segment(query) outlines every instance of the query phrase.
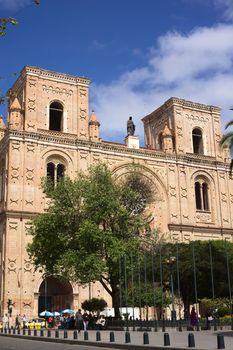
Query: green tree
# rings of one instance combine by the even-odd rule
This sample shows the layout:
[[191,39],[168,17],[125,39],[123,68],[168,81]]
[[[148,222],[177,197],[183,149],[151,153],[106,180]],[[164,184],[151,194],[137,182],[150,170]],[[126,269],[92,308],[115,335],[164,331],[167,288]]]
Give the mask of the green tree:
[[[146,317],[148,320],[148,307],[154,307],[160,310],[159,313],[160,318],[162,314],[162,308],[164,309],[169,306],[172,302],[171,294],[169,290],[161,289],[161,287],[155,286],[149,280],[146,287],[142,282],[141,288],[135,284],[133,288],[130,284],[127,291],[127,298],[128,306],[133,307],[137,307],[146,309]],[[125,289],[123,289],[122,297],[124,301],[126,296],[125,293]]]
[[92,298],[88,300],[85,300],[81,305],[84,310],[91,312],[97,312],[97,314],[98,314],[105,309],[106,306],[107,308],[107,303],[103,298],[97,299],[99,298]]
[[230,315],[231,313],[231,304],[229,299],[227,298],[215,298],[214,300],[212,299],[204,298],[200,300],[201,304],[201,315],[205,317],[206,313],[212,314],[214,312],[213,311],[217,310],[216,314],[220,317],[224,317],[226,315]]
[[[224,134],[221,140],[221,144],[223,148],[229,148],[231,149],[233,145],[233,133],[232,131],[225,134]],[[225,129],[227,129],[231,126],[233,126],[233,119],[226,124]],[[233,160],[232,158],[230,165],[230,171],[232,174],[233,166]]]
[[[195,303],[194,272],[193,249],[194,246],[196,274],[197,288],[197,294],[198,300],[205,298],[213,298],[212,289],[210,253],[210,245],[211,245],[213,268],[214,294],[215,298],[225,297],[229,297],[229,289],[227,271],[227,264],[226,251],[228,251],[229,261],[229,267],[231,276],[233,269],[233,243],[217,240],[215,241],[200,241],[190,242],[189,244],[183,243],[178,244],[179,275],[181,296],[186,310],[189,310],[191,303]],[[171,273],[173,273],[173,278],[175,291],[177,295],[177,264],[175,263],[172,267],[167,264],[168,257],[172,256],[176,258],[177,254],[177,244],[165,243],[162,247],[162,258],[163,280],[163,284],[167,284],[167,288],[171,289],[170,280]],[[160,263],[158,254],[155,258],[155,265],[158,267]],[[157,281],[160,281],[159,269],[157,267],[156,277]],[[148,265],[148,274],[150,277],[149,267]],[[233,281],[231,277],[231,286]]]
[[[138,306],[138,299],[140,295],[141,305],[146,304],[150,306],[154,304],[154,291],[158,285],[161,291],[161,284],[164,291],[163,298],[167,295],[171,303],[171,275],[172,275],[174,291],[174,303],[180,305],[180,296],[182,300],[185,308],[188,312],[191,304],[196,302],[194,283],[194,270],[193,247],[194,251],[196,272],[197,292],[198,301],[204,298],[213,298],[211,271],[210,248],[212,253],[213,280],[214,286],[214,297],[213,304],[218,303],[219,298],[229,298],[229,287],[227,271],[227,251],[229,260],[230,284],[233,285],[233,278],[232,274],[233,268],[233,243],[218,240],[214,241],[197,241],[188,243],[180,243],[176,244],[163,242],[160,242],[161,252],[161,265],[160,260],[159,244],[156,247],[156,251],[148,250],[146,254],[147,258],[146,268],[142,260],[140,277],[141,281],[141,291],[138,287],[138,274],[137,267],[134,265],[134,304]],[[128,303],[130,306],[131,300],[131,292],[130,285],[131,273],[129,270],[128,275],[129,288],[128,286]],[[179,280],[179,294],[178,291],[177,258],[177,250],[178,252]],[[144,282],[145,277],[145,269],[146,271],[147,289]],[[164,298],[163,302],[165,307],[167,303]],[[158,299],[155,303],[159,307]],[[167,263],[173,259],[173,263]],[[161,270],[162,272],[162,281],[161,278]],[[124,287],[124,280],[122,283]]]
[[98,280],[111,296],[116,316],[119,316],[119,257],[131,253],[138,255],[141,247],[145,245],[145,241],[153,239],[153,232],[149,232],[145,237],[142,233],[150,220],[150,215],[144,210],[145,204],[142,200],[142,193],[134,190],[135,184],[131,186],[131,179],[137,177],[142,181],[140,175],[136,175],[137,171],[133,171],[130,176],[126,176],[124,180],[114,178],[106,164],[101,163],[92,167],[86,175],[81,175],[74,181],[68,178],[61,179],[55,189],[51,183],[45,181],[43,186],[45,192],[51,199],[51,205],[47,212],[40,214],[33,220],[31,229],[32,243],[28,245],[28,252],[36,268],[42,268],[47,274],[67,277],[71,280],[81,283],[87,283]]
[[17,20],[11,17],[7,17],[9,18],[0,18],[0,37],[5,36],[6,34],[7,26],[10,24],[16,25],[18,23]]
[[[2,37],[6,35],[7,31],[7,27],[11,24],[15,25],[19,23],[18,22],[15,18],[10,17],[6,17],[4,18],[0,18],[0,37]],[[36,4],[34,5],[38,5],[40,4],[40,0],[32,0],[32,3]]]
[[[140,291],[139,288],[135,288],[134,293],[134,305],[138,307],[141,305],[143,307],[149,306],[150,307],[155,305],[155,307],[159,307],[161,308],[163,303],[163,307],[167,307],[171,302],[171,298],[170,293],[164,290],[162,291],[160,287],[154,287],[153,284],[149,283],[147,285],[147,290],[145,293],[145,288],[146,287],[142,286]],[[130,303],[132,307],[132,296],[130,296],[129,304]],[[130,289],[129,292],[131,291]],[[140,299],[141,296],[141,301]]]

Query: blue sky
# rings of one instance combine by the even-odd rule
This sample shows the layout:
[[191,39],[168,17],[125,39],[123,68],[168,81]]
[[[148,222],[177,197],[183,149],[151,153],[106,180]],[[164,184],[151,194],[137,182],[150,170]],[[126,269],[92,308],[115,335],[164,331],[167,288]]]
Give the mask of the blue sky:
[[[222,124],[233,117],[233,112],[228,110],[233,103],[233,0],[80,0],[41,0],[39,6],[35,5],[32,0],[0,0],[0,17],[12,16],[17,18],[20,24],[8,28],[7,35],[0,39],[0,90],[4,92],[10,87],[15,78],[14,73],[18,74],[25,64],[91,78],[90,111],[94,108],[101,123],[101,136],[108,140],[123,141],[126,131],[126,121],[131,114],[136,124],[136,132],[143,140],[143,129],[141,118],[155,109],[171,96],[175,96],[203,103],[217,105],[222,108],[223,119]],[[6,107],[0,106],[0,114],[6,115]]]

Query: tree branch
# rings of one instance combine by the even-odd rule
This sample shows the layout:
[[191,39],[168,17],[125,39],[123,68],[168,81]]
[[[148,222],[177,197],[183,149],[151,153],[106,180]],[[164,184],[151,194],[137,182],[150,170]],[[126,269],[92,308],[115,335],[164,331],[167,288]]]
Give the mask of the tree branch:
[[103,280],[103,277],[107,282],[107,279],[102,276],[100,280],[100,282],[106,291],[112,296],[112,292],[110,288],[108,286]]

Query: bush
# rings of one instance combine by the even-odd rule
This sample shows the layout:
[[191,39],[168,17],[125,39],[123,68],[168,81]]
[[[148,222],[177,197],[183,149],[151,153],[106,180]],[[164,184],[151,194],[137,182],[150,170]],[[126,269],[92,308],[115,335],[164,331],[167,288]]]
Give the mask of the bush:
[[99,313],[104,310],[105,307],[107,307],[107,303],[103,298],[97,299],[99,298],[91,298],[93,299],[86,300],[81,304],[82,308],[86,311],[92,312],[96,312]]
[[231,323],[231,316],[229,315],[227,316],[225,316],[220,319],[221,324],[224,325],[230,325]]
[[227,315],[230,315],[231,312],[229,307],[225,306],[220,306],[218,309],[218,313],[219,317],[223,317]]
[[206,314],[212,315],[215,309],[216,311],[217,309],[217,314],[219,317],[223,317],[230,314],[230,300],[227,298],[217,298],[213,300],[213,299],[204,298],[201,300],[200,307],[200,311],[202,316],[206,316]]

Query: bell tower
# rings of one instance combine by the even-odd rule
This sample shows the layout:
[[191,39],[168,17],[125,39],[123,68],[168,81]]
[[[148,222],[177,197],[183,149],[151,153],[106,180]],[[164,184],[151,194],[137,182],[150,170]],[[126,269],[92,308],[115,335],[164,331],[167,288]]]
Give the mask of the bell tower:
[[[14,85],[11,90],[11,94],[16,97],[10,108],[10,113],[9,122],[11,127],[18,129],[23,129],[30,132],[35,132],[43,130],[47,130],[53,132],[69,133],[75,135],[79,138],[85,140],[89,140],[88,96],[89,90],[89,79],[82,77],[55,72],[30,66],[26,66],[22,71],[20,76]],[[22,110],[24,110],[24,124],[22,121]]]
[[[165,144],[169,149],[168,142],[169,138],[167,133],[168,129],[172,133],[172,137],[169,142],[173,142],[173,147],[176,153],[182,155],[187,155],[206,156],[213,157],[219,160],[224,159],[224,153],[220,145],[222,135],[220,121],[220,108],[210,105],[206,105],[174,97],[172,97],[161,106],[150,114],[146,116],[142,119],[144,124],[145,144],[147,148],[163,151]],[[162,136],[164,132],[163,128],[167,124],[166,138]]]

